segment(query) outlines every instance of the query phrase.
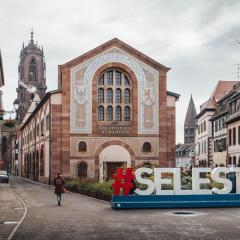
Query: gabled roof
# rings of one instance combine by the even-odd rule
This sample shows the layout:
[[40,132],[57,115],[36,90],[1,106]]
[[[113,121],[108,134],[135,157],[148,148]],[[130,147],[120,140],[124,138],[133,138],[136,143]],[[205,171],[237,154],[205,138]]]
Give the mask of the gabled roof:
[[21,125],[24,125],[25,123],[31,115],[33,111],[34,111],[38,104],[41,100],[38,95],[39,94],[35,94],[34,96],[34,100],[33,98],[32,102],[29,107],[26,114],[25,115],[21,123]]
[[30,106],[28,110],[28,112],[25,116],[21,124],[21,128],[19,129],[23,130],[25,127],[31,120],[39,110],[49,98],[50,97],[54,94],[61,93],[61,90],[54,90],[46,93],[42,99],[41,100],[37,94],[36,93],[31,105]]
[[237,81],[233,81],[219,80],[217,84],[212,93],[209,99],[204,103],[200,106],[201,111],[205,108],[214,108],[216,107],[216,103],[227,94],[230,92],[234,85],[235,85],[239,82]]
[[1,49],[0,52],[0,87],[4,86],[5,84],[4,78],[3,67],[2,58],[1,53]]
[[113,38],[113,39],[107,42],[80,56],[62,65],[59,66],[62,68],[66,68],[74,66],[84,61],[89,58],[91,58],[110,48],[115,46],[127,52],[140,60],[145,63],[157,69],[161,69],[166,72],[170,70],[171,69],[161,64],[130,46],[117,38]]

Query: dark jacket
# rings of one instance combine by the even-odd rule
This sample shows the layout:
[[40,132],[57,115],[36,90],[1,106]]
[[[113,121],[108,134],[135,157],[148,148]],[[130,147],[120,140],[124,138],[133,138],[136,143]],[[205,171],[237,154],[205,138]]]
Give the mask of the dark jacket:
[[65,183],[62,177],[60,176],[58,177],[56,177],[54,181],[55,189],[55,194],[59,193],[63,193],[65,192],[64,185]]

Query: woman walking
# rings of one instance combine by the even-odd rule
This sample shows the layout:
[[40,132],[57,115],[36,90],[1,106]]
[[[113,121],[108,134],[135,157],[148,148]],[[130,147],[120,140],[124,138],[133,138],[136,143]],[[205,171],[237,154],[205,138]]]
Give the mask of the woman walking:
[[57,197],[58,206],[61,206],[61,194],[65,192],[64,185],[65,183],[63,179],[60,175],[60,173],[57,173],[57,176],[54,181],[55,189],[55,193]]

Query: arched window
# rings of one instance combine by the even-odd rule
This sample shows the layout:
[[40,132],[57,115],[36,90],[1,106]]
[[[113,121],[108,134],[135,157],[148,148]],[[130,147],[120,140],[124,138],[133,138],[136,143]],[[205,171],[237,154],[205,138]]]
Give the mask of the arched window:
[[124,90],[124,100],[125,104],[129,104],[130,102],[130,91],[128,88]]
[[29,80],[32,81],[36,81],[37,79],[37,72],[36,63],[34,58],[32,58],[30,63],[29,72]]
[[82,141],[80,143],[79,141],[78,147],[78,151],[81,152],[86,152],[87,150],[87,146],[86,142]]
[[126,75],[124,78],[124,85],[126,86],[130,86],[130,82],[128,78],[127,77]]
[[84,162],[80,162],[77,167],[78,173],[78,178],[80,179],[87,178],[87,164]]
[[104,103],[104,89],[103,88],[99,88],[98,91],[98,103]]
[[113,103],[113,90],[110,88],[108,88],[107,91],[107,103]]
[[130,107],[128,106],[127,105],[124,109],[124,121],[130,121]]
[[122,119],[121,111],[121,107],[119,106],[117,106],[115,112],[115,120],[117,121],[121,121]]
[[228,159],[228,165],[231,165],[232,163],[232,158],[230,156]]
[[104,107],[103,106],[99,106],[98,109],[98,121],[104,121]]
[[149,142],[145,142],[143,145],[143,152],[151,152],[151,144]]
[[107,84],[109,85],[113,85],[113,71],[109,71],[105,74],[107,74]]
[[115,102],[117,103],[121,103],[121,89],[117,88],[115,94]]
[[236,156],[233,157],[233,161],[232,165],[236,166]]
[[107,109],[107,121],[113,121],[113,110],[112,106],[108,106]]
[[104,75],[102,75],[99,80],[98,83],[98,85],[104,85]]
[[123,70],[114,68],[107,70],[101,74],[98,80],[97,95],[97,109],[96,111],[97,121],[118,121],[116,122],[122,121],[126,121],[131,122],[131,114],[130,110],[132,109],[131,98],[131,80],[129,76]]
[[115,77],[115,84],[117,85],[121,85],[122,84],[121,81],[122,83],[121,78],[121,72],[117,71],[116,70]]

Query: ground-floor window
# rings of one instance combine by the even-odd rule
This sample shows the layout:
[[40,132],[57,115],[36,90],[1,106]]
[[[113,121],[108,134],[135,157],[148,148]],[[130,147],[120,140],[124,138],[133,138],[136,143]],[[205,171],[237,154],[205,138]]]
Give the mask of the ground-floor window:
[[77,167],[78,178],[83,179],[83,178],[87,178],[87,164],[84,162],[80,162]]

